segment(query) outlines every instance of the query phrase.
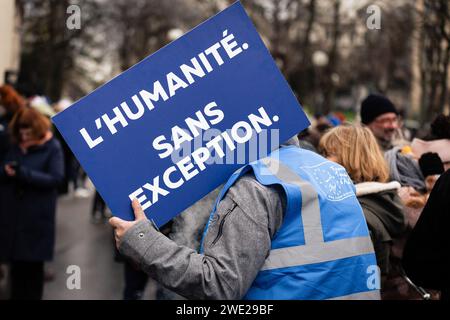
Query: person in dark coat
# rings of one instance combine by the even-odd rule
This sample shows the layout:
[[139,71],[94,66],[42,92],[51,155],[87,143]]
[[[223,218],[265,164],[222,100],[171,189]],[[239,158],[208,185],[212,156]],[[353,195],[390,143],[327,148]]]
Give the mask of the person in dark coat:
[[10,147],[10,139],[8,131],[8,127],[15,113],[19,110],[25,107],[26,104],[25,99],[20,96],[14,88],[9,85],[0,86],[0,162],[2,161]]
[[[15,113],[26,105],[25,99],[19,95],[17,91],[10,85],[4,85],[0,87],[0,164],[1,164],[9,149],[11,145],[8,127]],[[4,267],[0,262],[0,284],[7,273],[4,271]],[[0,208],[1,211],[1,205]]]
[[63,178],[64,171],[63,154],[60,144],[53,136],[50,130],[50,121],[35,110],[29,108],[25,108],[18,111],[10,123],[10,130],[13,142],[11,147],[0,167],[0,262],[9,262],[11,269],[11,299],[42,299],[44,276],[44,262],[51,260],[53,256],[55,233],[55,214],[57,194],[57,189]]
[[442,300],[450,300],[450,241],[448,235],[448,228],[450,224],[450,168],[438,179],[432,191],[425,207],[405,246],[402,263],[406,274],[417,284],[426,288],[440,290]]

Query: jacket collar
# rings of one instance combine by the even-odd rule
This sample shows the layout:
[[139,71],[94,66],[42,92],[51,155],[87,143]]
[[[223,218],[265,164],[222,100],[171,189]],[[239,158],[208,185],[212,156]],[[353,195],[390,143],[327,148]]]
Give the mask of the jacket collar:
[[53,135],[51,131],[47,131],[47,132],[43,138],[39,140],[32,140],[25,143],[20,143],[19,146],[23,153],[26,153],[30,147],[40,146],[52,139]]
[[396,181],[392,181],[388,183],[372,182],[368,182],[360,183],[355,185],[356,190],[356,194],[357,196],[361,196],[378,193],[385,191],[396,190],[400,189],[401,187],[400,183]]

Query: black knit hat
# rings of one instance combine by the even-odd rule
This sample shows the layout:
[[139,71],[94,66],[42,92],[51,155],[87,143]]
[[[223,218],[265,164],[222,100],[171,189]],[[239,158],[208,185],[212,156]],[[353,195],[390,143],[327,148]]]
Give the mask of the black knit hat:
[[424,177],[426,177],[432,175],[439,175],[443,173],[444,171],[444,167],[442,162],[441,159],[437,153],[427,152],[429,153],[424,153],[419,160],[419,165]]
[[366,98],[364,99],[361,105],[361,111],[360,109],[361,116],[361,120],[363,124],[368,124],[375,120],[379,116],[386,113],[393,113],[398,114],[398,112],[394,105],[389,99],[385,97],[380,95],[371,94]]
[[431,134],[438,139],[450,139],[450,116],[447,116],[443,114],[439,114],[431,124]]

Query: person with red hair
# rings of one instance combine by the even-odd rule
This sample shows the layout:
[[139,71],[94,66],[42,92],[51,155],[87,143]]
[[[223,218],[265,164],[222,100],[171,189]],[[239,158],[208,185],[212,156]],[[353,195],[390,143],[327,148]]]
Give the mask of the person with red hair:
[[8,132],[7,128],[13,117],[16,112],[26,106],[26,102],[24,98],[20,96],[17,92],[12,86],[8,85],[0,86],[0,161],[3,159],[10,146],[10,141]]
[[11,299],[41,299],[43,294],[44,274],[44,262],[52,259],[55,239],[55,216],[57,193],[57,189],[64,177],[64,165],[62,149],[58,141],[54,138],[50,129],[51,125],[50,121],[36,110],[26,107],[21,107],[15,114],[8,128],[12,139],[12,145],[0,167],[0,263],[9,263],[11,272]]
[[9,112],[14,113],[20,109],[21,108],[25,107],[26,103],[26,101],[12,86],[8,85],[2,85],[4,86],[0,86],[0,104]]

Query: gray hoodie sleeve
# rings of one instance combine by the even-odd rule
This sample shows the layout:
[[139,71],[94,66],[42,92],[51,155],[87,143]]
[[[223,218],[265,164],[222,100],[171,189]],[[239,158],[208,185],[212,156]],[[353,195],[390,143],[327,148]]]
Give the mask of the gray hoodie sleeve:
[[124,236],[119,249],[122,254],[136,262],[146,273],[166,287],[187,298],[194,299],[240,299],[245,295],[263,264],[270,250],[271,244],[271,239],[282,223],[283,213],[283,201],[278,190],[262,186],[250,174],[238,180],[234,186],[230,188],[223,200],[219,203],[215,216],[212,221],[204,242],[204,254],[200,254],[189,248],[180,246],[157,231],[148,220],[142,221],[133,226]]

